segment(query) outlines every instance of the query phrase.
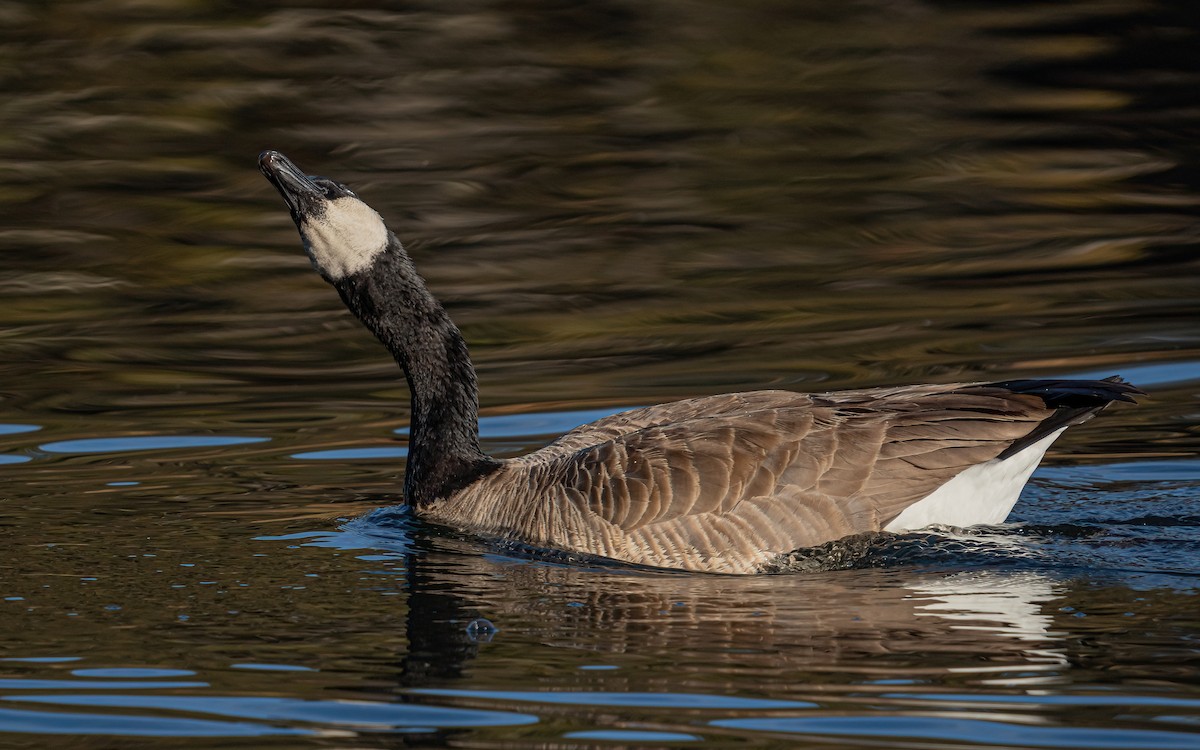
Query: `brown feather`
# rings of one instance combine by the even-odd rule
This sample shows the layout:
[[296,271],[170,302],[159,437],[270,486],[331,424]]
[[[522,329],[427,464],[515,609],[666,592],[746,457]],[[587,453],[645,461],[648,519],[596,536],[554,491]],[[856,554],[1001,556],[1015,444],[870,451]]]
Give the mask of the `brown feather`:
[[723,572],[752,572],[781,554],[853,534],[877,530],[967,468],[993,459],[1055,412],[1041,398],[970,384],[877,389],[810,395],[781,391],[762,391],[687,400],[620,413],[573,430],[541,450],[512,461],[455,496],[423,509],[424,513],[448,523],[541,546],[598,554],[641,564]]

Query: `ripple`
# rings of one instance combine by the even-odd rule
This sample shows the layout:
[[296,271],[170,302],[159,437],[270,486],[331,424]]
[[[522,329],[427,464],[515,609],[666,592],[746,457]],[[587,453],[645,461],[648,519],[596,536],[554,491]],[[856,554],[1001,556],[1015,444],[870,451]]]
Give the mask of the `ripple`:
[[539,720],[531,715],[509,712],[429,706],[406,703],[383,703],[348,700],[309,700],[285,698],[238,696],[200,696],[108,694],[104,695],[36,695],[6,696],[3,700],[78,706],[171,710],[264,720],[283,720],[396,730],[424,730],[429,727],[450,728],[489,726],[511,726],[535,723]]
[[1169,696],[1140,695],[1125,693],[1118,695],[1082,695],[1078,694],[1038,695],[977,694],[959,693],[891,693],[881,697],[893,699],[922,701],[943,701],[970,705],[1017,704],[1024,706],[1033,705],[1100,706],[1116,706],[1120,707],[1147,706],[1181,708],[1200,708],[1200,699],[1177,698]]
[[199,719],[151,717],[147,716],[91,714],[0,709],[0,731],[19,733],[43,734],[180,737],[243,737],[273,735],[309,735],[311,731],[275,727],[244,722],[224,722]]
[[310,672],[317,671],[309,667],[295,665],[281,664],[259,663],[236,663],[229,666],[235,669],[276,672]]
[[194,436],[181,435],[179,436],[149,436],[83,439],[52,442],[40,446],[41,450],[51,453],[83,454],[132,452],[170,449],[226,446],[266,442],[270,438],[260,437],[218,436],[214,435]]
[[421,688],[408,691],[414,694],[555,704],[623,707],[669,708],[684,709],[780,709],[815,708],[816,704],[804,701],[790,701],[689,693],[611,692],[568,691],[564,692],[498,691]]
[[0,658],[0,661],[11,662],[38,663],[64,663],[82,660],[82,657],[74,656],[49,656],[47,657],[10,657]]
[[872,532],[847,537],[815,547],[796,550],[780,557],[770,568],[770,572],[804,572],[893,567],[901,565],[953,564],[956,568],[991,567],[1001,564],[1016,564],[1033,559],[1037,553],[1035,549],[1021,544],[1007,528],[979,526],[966,529],[932,527],[928,530],[899,534]]
[[182,669],[135,668],[90,668],[86,669],[79,669],[72,671],[72,675],[81,677],[104,678],[118,678],[141,679],[160,677],[183,677],[195,675],[194,671]]
[[333,450],[315,451],[292,454],[290,458],[305,460],[343,460],[366,459],[382,459],[405,458],[407,454],[407,449],[402,447],[376,447],[370,448],[334,449]]
[[583,739],[625,742],[680,742],[701,741],[701,737],[690,734],[670,732],[631,730],[592,730],[566,733],[563,737],[569,739]]
[[1200,380],[1200,362],[1192,361],[1184,361],[1130,366],[1115,366],[1100,370],[1094,370],[1068,374],[1067,377],[1089,379],[1096,379],[1118,374],[1138,386],[1143,387],[1181,384]]
[[[626,410],[632,407],[610,407],[608,408],[484,416],[479,419],[479,429],[481,438],[521,438],[551,435],[557,436],[577,427]],[[408,427],[396,429],[396,434],[408,435]]]
[[1200,461],[1190,460],[1167,460],[1159,461],[1132,462],[1109,464],[1103,467],[1104,473],[1114,478],[1129,481],[1200,481]]
[[777,733],[868,737],[905,738],[933,739],[1012,747],[1082,748],[1089,750],[1136,748],[1140,750],[1195,750],[1197,735],[1166,731],[1120,729],[1108,727],[1071,727],[1027,726],[1004,722],[961,718],[886,716],[861,716],[782,717],[725,719],[712,721],[711,726]]
[[0,435],[20,434],[37,431],[43,428],[39,425],[23,424],[0,424]]
[[131,689],[198,688],[207,687],[209,683],[196,681],[180,682],[132,682],[128,681],[112,682],[88,680],[60,680],[38,679],[6,678],[0,680],[0,690],[102,690],[113,689],[124,690]]

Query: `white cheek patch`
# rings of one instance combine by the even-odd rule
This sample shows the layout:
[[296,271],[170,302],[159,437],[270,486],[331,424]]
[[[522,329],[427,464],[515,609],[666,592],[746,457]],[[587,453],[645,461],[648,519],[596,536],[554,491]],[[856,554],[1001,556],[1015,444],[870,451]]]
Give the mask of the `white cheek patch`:
[[367,205],[355,198],[346,196],[329,202],[322,216],[304,221],[300,229],[305,248],[313,264],[321,274],[334,281],[368,267],[376,256],[385,249],[388,239],[388,231],[381,217]]

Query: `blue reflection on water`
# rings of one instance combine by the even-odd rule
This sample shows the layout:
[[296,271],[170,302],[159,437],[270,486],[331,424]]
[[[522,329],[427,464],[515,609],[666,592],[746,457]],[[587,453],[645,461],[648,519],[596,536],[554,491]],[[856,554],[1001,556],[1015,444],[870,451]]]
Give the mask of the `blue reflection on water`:
[[1188,707],[1200,708],[1200,699],[1186,699],[1163,696],[1137,695],[1126,693],[1107,695],[1051,694],[1035,695],[975,694],[960,693],[948,694],[925,693],[893,693],[882,696],[891,699],[909,699],[919,701],[944,701],[960,703],[1040,705],[1103,706],[1143,706]]
[[1106,727],[1029,726],[999,721],[958,718],[902,716],[859,716],[846,716],[737,718],[711,721],[710,725],[727,728],[812,735],[862,736],[897,738],[935,739],[1015,747],[1064,747],[1097,750],[1112,748],[1138,748],[1142,750],[1194,750],[1197,745],[1196,735],[1167,731],[1122,729]]
[[317,671],[312,668],[298,665],[259,663],[236,663],[230,665],[231,668],[238,669],[258,671],[283,672],[310,672]]
[[73,713],[0,709],[0,732],[43,734],[181,737],[240,737],[274,735],[310,735],[312,731],[277,727],[245,722],[228,722],[197,719]]
[[403,458],[407,457],[407,447],[365,447],[363,448],[354,448],[304,452],[291,455],[291,458],[305,460],[340,460],[363,459],[380,459]]
[[[479,419],[480,437],[485,438],[526,438],[562,434],[574,428],[629,409],[631,407],[607,407],[594,409],[484,416]],[[395,430],[397,434],[408,435],[408,427]]]
[[1038,468],[1036,476],[1057,481],[1079,483],[1085,481],[1096,483],[1118,480],[1127,481],[1200,481],[1200,461],[1192,460],[1163,460],[1114,463],[1092,466],[1084,465],[1042,466]]
[[785,709],[814,708],[817,704],[805,701],[760,699],[706,694],[682,693],[608,692],[574,691],[560,692],[466,690],[422,688],[409,690],[411,693],[425,695],[573,705],[698,709]]
[[114,453],[168,449],[225,446],[266,442],[270,438],[260,437],[219,436],[214,435],[192,436],[181,435],[175,436],[152,436],[98,438],[71,440],[48,443],[40,446],[41,450],[52,453]]
[[108,694],[104,695],[31,695],[5,696],[3,700],[79,706],[172,710],[265,720],[287,720],[372,727],[394,731],[406,729],[425,731],[430,727],[510,726],[537,723],[537,717],[513,712],[452,708],[405,703],[385,703],[345,700],[315,700],[246,696],[204,696]]
[[[479,419],[479,434],[483,439],[513,438],[528,439],[549,436],[558,436],[574,428],[623,411],[630,407],[607,407],[609,408],[485,416]],[[407,448],[399,446],[373,447],[369,447],[323,450],[292,454],[293,459],[310,460],[400,459],[407,457]],[[395,434],[407,436],[410,430],[407,426],[394,430]]]
[[[195,674],[193,670],[179,669],[137,668],[88,668],[73,670],[71,674],[78,677],[142,679],[191,676]],[[123,683],[126,687],[129,683]]]
[[0,661],[9,662],[42,663],[61,663],[79,661],[83,657],[73,656],[50,656],[46,657],[10,657],[0,658]]
[[[412,542],[407,523],[410,519],[406,505],[396,509],[383,508],[347,523],[335,531],[309,531],[280,535],[264,535],[255,537],[255,541],[304,541],[301,546],[329,548],[346,551],[368,550],[387,554],[370,556],[364,555],[359,559],[392,559],[401,558],[412,551]],[[373,521],[376,517],[383,520],[379,522]]]
[[37,431],[43,428],[39,425],[23,424],[14,424],[0,423],[0,435],[18,434]]
[[208,687],[208,683],[196,681],[178,682],[141,682],[123,681],[113,682],[101,681],[4,678],[0,680],[0,689],[7,690],[101,690],[116,689],[120,690],[135,689],[192,688]]
[[1127,366],[1123,365],[1110,367],[1101,370],[1093,370],[1069,373],[1062,377],[1089,379],[1097,379],[1118,375],[1140,387],[1185,383],[1200,380],[1200,362],[1186,361],[1182,362],[1158,363]]
[[634,730],[593,730],[565,733],[563,737],[569,739],[587,739],[626,742],[677,742],[700,741],[701,737],[695,735],[682,733]]

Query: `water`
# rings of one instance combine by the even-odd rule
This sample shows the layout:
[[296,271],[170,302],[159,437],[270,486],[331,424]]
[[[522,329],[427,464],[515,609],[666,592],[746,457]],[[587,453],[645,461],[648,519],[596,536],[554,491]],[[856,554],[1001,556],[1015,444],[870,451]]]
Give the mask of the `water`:
[[[102,1],[0,5],[0,650],[0,745],[112,747],[619,747],[1192,748],[1200,744],[1200,440],[1197,251],[1197,10],[1189,2],[711,2],[230,4]],[[265,147],[351,184],[389,219],[470,341],[481,375],[486,450],[514,456],[604,413],[674,398],[765,386],[817,390],[913,382],[1123,374],[1150,393],[1137,408],[1120,406],[1060,439],[1006,526],[850,540],[799,555],[792,573],[738,578],[649,571],[498,547],[421,524],[396,507],[408,405],[394,366],[310,269],[279,199],[254,166]]]

